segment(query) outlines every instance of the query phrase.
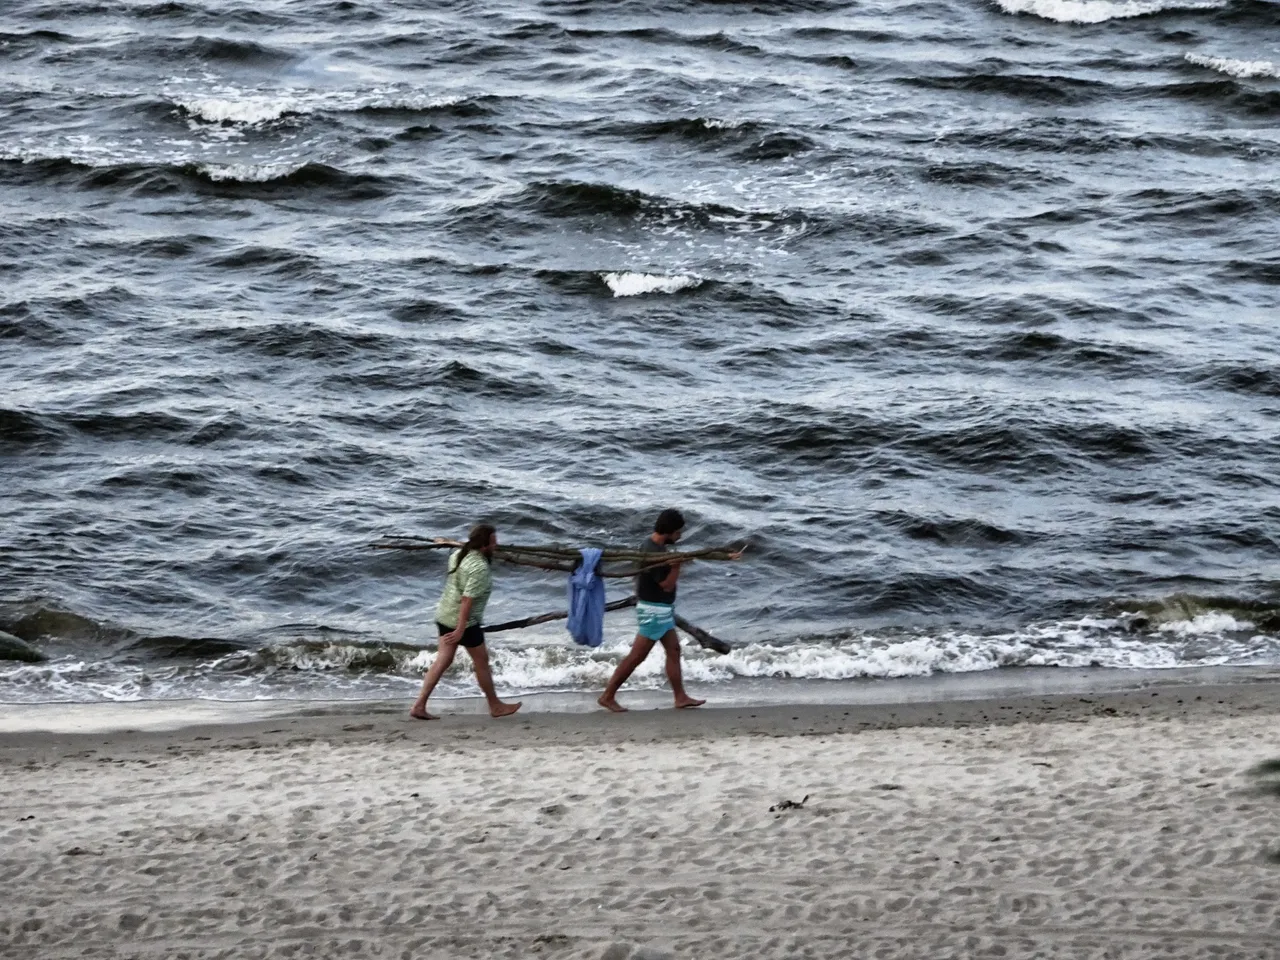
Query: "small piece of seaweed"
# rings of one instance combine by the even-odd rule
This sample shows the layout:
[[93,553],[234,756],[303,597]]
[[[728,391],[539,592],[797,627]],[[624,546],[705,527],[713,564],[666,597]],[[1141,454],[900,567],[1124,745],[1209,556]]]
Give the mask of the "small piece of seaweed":
[[806,794],[801,801],[798,802],[787,799],[783,800],[769,808],[769,812],[781,811],[791,809],[798,809],[802,808],[809,798],[810,795]]

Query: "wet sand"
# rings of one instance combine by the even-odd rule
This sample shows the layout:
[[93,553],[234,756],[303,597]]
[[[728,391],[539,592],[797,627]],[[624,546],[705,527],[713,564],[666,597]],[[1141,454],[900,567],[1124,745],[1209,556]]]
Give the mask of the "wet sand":
[[1280,957],[1280,797],[1258,791],[1248,768],[1280,754],[1280,683],[1258,682],[931,703],[746,707],[689,712],[531,713],[500,722],[467,713],[427,724],[406,719],[403,704],[293,705],[280,715],[163,730],[0,733],[0,875],[9,894],[0,905],[0,957],[567,957],[641,960],[646,957]]

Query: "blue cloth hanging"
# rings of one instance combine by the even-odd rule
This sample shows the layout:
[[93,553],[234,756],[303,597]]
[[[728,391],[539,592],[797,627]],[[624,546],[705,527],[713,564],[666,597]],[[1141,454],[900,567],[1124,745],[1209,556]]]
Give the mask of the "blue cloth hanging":
[[568,630],[577,644],[593,647],[599,647],[603,641],[603,624],[605,608],[605,585],[597,570],[603,551],[598,548],[581,548],[582,562],[570,575],[568,586]]

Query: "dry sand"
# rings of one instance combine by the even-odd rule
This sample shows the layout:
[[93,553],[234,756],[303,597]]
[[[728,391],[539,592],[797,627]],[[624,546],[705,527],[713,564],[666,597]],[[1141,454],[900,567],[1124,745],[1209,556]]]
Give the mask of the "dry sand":
[[[812,707],[523,717],[502,721],[460,716],[429,724],[403,719],[403,704],[331,710],[249,723],[154,733],[0,735],[0,957],[234,957],[573,958],[741,957],[1280,958],[1280,797],[1259,792],[1244,771],[1280,753],[1280,684],[1260,684],[889,707]],[[809,795],[802,808],[769,809]]]

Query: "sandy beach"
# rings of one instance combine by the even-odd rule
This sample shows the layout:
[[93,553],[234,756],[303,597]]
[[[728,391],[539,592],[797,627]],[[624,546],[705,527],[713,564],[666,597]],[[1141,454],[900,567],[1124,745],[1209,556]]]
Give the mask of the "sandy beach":
[[1262,683],[909,705],[762,707],[622,715],[531,713],[502,723],[467,714],[428,724],[406,720],[401,703],[314,707],[250,722],[147,732],[2,734],[0,957],[117,957],[565,957],[616,960],[667,957],[1142,957],[1280,958],[1280,797],[1259,791],[1247,770],[1280,754],[1280,683]]

